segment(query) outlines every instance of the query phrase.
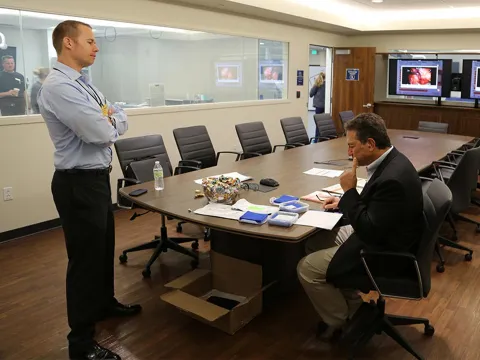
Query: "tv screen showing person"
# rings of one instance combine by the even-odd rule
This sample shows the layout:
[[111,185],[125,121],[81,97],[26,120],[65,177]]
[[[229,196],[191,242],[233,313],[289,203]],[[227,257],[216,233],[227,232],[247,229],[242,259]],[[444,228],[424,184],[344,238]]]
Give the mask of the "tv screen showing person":
[[283,65],[261,65],[260,68],[260,82],[283,82]]
[[435,97],[442,96],[442,81],[441,81],[443,66],[443,60],[398,60],[397,65],[396,95],[425,96],[430,96]]

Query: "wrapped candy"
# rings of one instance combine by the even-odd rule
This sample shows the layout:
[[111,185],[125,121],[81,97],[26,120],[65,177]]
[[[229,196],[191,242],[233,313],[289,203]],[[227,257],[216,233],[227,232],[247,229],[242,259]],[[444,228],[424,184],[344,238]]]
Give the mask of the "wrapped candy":
[[205,196],[209,201],[213,203],[232,204],[237,200],[239,193],[241,184],[239,179],[230,177],[221,176],[217,178],[210,177],[210,178],[202,178],[202,184]]

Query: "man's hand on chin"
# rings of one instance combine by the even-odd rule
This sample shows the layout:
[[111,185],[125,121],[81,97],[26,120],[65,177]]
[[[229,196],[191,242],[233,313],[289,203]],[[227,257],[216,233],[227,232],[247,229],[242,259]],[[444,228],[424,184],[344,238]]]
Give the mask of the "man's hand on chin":
[[357,179],[356,170],[358,166],[358,162],[356,157],[354,157],[353,160],[352,169],[344,172],[340,177],[340,184],[344,192],[346,192],[352,188],[356,188],[357,184]]

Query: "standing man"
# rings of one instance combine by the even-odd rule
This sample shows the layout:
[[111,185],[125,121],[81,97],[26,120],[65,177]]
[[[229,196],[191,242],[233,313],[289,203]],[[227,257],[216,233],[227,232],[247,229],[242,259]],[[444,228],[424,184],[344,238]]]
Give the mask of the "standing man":
[[54,164],[56,169],[52,181],[52,191],[54,200],[64,231],[69,262],[67,272],[67,306],[68,320],[71,331],[68,336],[70,359],[119,360],[119,356],[94,342],[95,322],[109,316],[127,316],[139,313],[141,309],[140,305],[129,306],[120,304],[114,297],[114,253],[115,239],[109,174],[111,169],[112,154],[111,145],[128,130],[127,115],[119,108],[111,105],[102,94],[79,72],[94,63],[98,50],[92,29],[89,25],[75,21],[64,21],[56,27],[51,38],[59,58],[39,92],[38,101],[40,112],[44,119],[55,147]]
[[23,75],[15,71],[15,61],[12,55],[6,55],[2,57],[2,62],[3,70],[0,74],[0,110],[2,116],[25,115],[25,80]]

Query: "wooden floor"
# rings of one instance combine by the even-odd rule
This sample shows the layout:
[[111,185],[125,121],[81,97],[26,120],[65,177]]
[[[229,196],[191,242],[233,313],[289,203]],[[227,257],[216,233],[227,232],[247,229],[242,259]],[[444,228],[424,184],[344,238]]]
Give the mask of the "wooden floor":
[[[152,269],[152,277],[149,281],[142,278],[141,271],[151,252],[145,251],[129,255],[128,265],[115,265],[117,299],[127,303],[141,303],[144,311],[140,316],[126,320],[109,320],[99,324],[97,340],[117,352],[126,360],[196,359],[344,359],[345,354],[317,341],[314,334],[317,317],[307,298],[302,291],[284,297],[234,336],[230,336],[187,317],[161,301],[158,297],[166,291],[163,284],[189,270],[190,259],[172,252],[164,253]],[[61,228],[0,245],[0,360],[67,360],[66,336],[68,329],[66,315],[65,288],[66,255]],[[434,338],[424,337],[421,326],[399,328],[405,336],[427,359],[479,359],[480,349],[480,236],[475,236],[475,225],[458,223],[461,242],[477,250],[471,263],[463,262],[463,253],[447,251],[446,273],[437,274],[432,263],[433,277],[432,290],[427,300],[420,301],[387,300],[387,312],[404,315],[428,317],[436,329]],[[158,232],[159,216],[151,213],[130,223],[128,211],[119,211],[116,215],[117,243],[117,257],[124,248],[149,240],[149,235]],[[366,359],[412,359],[409,355],[385,335],[375,337],[359,357]],[[202,245],[201,267],[208,267],[208,246]],[[197,234],[201,236],[199,229],[191,225],[184,225],[184,235]],[[171,223],[169,233],[173,236],[175,223]]]

